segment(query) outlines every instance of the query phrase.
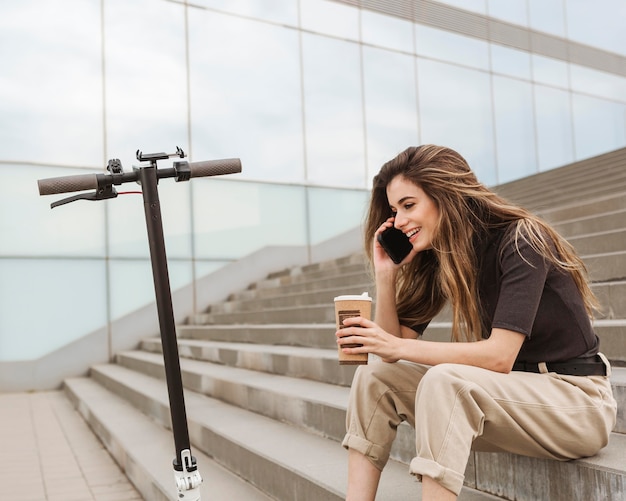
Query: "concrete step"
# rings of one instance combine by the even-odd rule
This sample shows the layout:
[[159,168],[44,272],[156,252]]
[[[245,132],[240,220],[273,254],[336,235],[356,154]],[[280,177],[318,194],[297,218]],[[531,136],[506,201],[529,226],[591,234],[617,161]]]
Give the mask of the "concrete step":
[[183,325],[176,327],[179,338],[199,340],[231,342],[236,343],[258,343],[272,345],[304,346],[314,348],[324,348],[329,349],[336,348],[335,337],[335,321],[331,323],[301,324],[249,324]]
[[592,214],[587,216],[560,222],[553,225],[557,232],[567,239],[577,236],[609,231],[618,230],[626,228],[626,208],[621,210],[600,214]]
[[626,249],[620,251],[603,253],[583,256],[583,261],[587,267],[590,280],[594,282],[611,281],[621,281],[626,279]]
[[[605,231],[597,233],[577,235],[567,239],[575,248],[579,255],[585,255],[623,251],[626,247],[626,228],[621,228],[615,230]],[[624,224],[626,225],[626,220]]]
[[348,285],[342,284],[334,288],[324,288],[316,287],[317,283],[311,282],[309,290],[302,292],[292,292],[292,289],[285,286],[272,289],[263,289],[266,291],[272,291],[273,294],[263,297],[258,297],[252,296],[246,299],[232,299],[222,303],[211,305],[206,313],[225,313],[251,311],[283,307],[299,307],[313,305],[334,305],[334,297],[343,294],[361,294],[365,292],[371,293],[373,286],[370,282],[362,283],[355,285]]
[[[196,457],[200,451],[212,455],[213,459],[274,499],[284,501],[338,501],[345,498],[347,471],[347,454],[337,442],[192,391],[186,391],[185,398],[192,452]],[[98,383],[125,400],[165,427],[170,427],[168,396],[163,381],[114,365],[103,365],[93,368],[98,375]],[[378,497],[390,501],[411,499],[420,495],[420,485],[409,474],[405,464],[391,460],[383,472]],[[464,487],[459,501],[495,501],[499,498]],[[78,404],[87,409],[96,403],[95,399]],[[100,431],[105,437],[108,432],[105,422]],[[250,499],[246,497],[233,497],[229,499]],[[137,438],[142,436],[137,430]]]
[[[229,423],[237,430],[238,444],[248,444],[261,434],[266,438],[262,441],[264,458],[273,455],[272,447],[284,437],[284,433],[275,428],[269,432],[261,423],[265,421],[271,427],[288,426],[292,442],[289,450],[309,450],[311,438],[322,440],[319,433],[336,440],[343,436],[345,406],[348,388],[331,389],[331,385],[294,380],[289,384],[279,384],[277,376],[259,375],[255,377],[240,369],[219,371],[223,380],[205,381],[200,380],[216,373],[212,369],[202,370],[195,364],[192,368],[183,360],[185,385],[196,385],[205,392],[209,390],[234,401],[235,407],[246,401],[246,407],[239,409],[229,408],[224,401],[216,402],[191,392],[186,395],[189,420],[200,445],[206,443],[207,431],[197,431],[197,418],[213,422],[216,411],[200,405],[196,398],[219,405],[219,421]],[[593,458],[564,463],[524,458],[507,454],[498,455],[475,453],[467,471],[469,480],[481,489],[508,491],[517,483],[514,479],[531,473],[549,488],[550,479],[571,478],[571,474],[584,479],[586,497],[570,492],[569,481],[560,480],[556,482],[561,494],[555,495],[555,486],[548,490],[550,497],[533,492],[530,497],[524,497],[527,489],[519,485],[515,486],[522,491],[507,493],[510,499],[549,499],[553,501],[563,499],[606,499],[600,495],[609,486],[622,489],[626,478],[624,467],[626,436],[614,432],[608,447]],[[159,386],[153,377],[125,367],[107,365],[94,367],[94,379],[109,389],[120,394],[164,425],[168,424],[167,401],[162,382]],[[399,428],[398,445],[412,443],[412,429],[405,425]],[[148,378],[154,393],[157,389],[161,402],[155,402],[153,397],[146,399],[144,387]],[[290,409],[277,409],[274,396],[277,392],[285,394],[280,401]],[[400,453],[410,458],[412,445],[394,453],[394,458]],[[217,459],[220,446],[207,445]],[[256,390],[237,390],[234,381]],[[143,364],[154,357],[132,356]],[[219,460],[230,468],[238,467],[227,460]],[[270,412],[273,418],[267,419],[258,411]],[[341,424],[336,430],[330,421],[340,420]],[[325,460],[329,460],[332,446],[325,451]],[[301,404],[303,399],[315,403],[309,406]],[[321,481],[329,482],[327,470]],[[237,414],[247,415],[243,420],[235,418]],[[279,495],[277,499],[297,499]],[[547,469],[551,473],[546,478],[542,475]],[[196,373],[196,377],[190,377],[189,370]],[[227,406],[230,418],[224,416]],[[202,447],[192,438],[195,447]],[[223,450],[233,449],[230,443]],[[335,441],[335,451],[341,449]],[[501,478],[508,478],[507,482],[501,483]],[[339,403],[336,398],[343,392]],[[310,499],[326,499],[325,496]],[[252,484],[261,486],[251,479]],[[242,425],[235,425],[234,420]]]
[[[185,339],[179,339],[178,346],[180,357],[210,362],[217,364],[304,379],[343,386],[350,386],[356,369],[355,365],[339,365],[336,348],[326,349],[289,346],[226,342],[204,341]],[[146,339],[141,344],[141,350],[152,353],[162,353],[162,347],[160,338]]]
[[[89,378],[72,378],[65,381],[65,391],[72,402],[144,498],[151,501],[169,501],[178,497],[172,465],[172,461],[176,454],[172,433],[136,408],[127,401],[111,392]],[[269,501],[273,499],[255,488],[249,483],[222,467],[202,452],[194,450],[192,453],[196,459],[203,481],[200,490],[202,498],[218,501],[230,501],[238,499],[261,501]]]
[[623,167],[626,161],[626,147],[599,156],[579,161],[572,164],[500,185],[494,188],[497,193],[513,201],[532,209],[574,204],[583,201],[626,191],[626,171]]
[[592,285],[592,289],[602,306],[603,310],[597,316],[598,319],[626,319],[626,280],[606,282]]
[[[272,367],[273,372],[266,372],[252,361],[249,365],[243,355],[238,366],[233,365],[235,358],[223,359],[215,363],[199,360],[181,359],[181,370],[185,387],[229,403],[290,424],[340,441],[345,432],[345,412],[348,399],[349,388],[341,385],[345,377],[336,370],[332,371],[336,380],[329,375],[326,382],[295,378],[285,374],[278,365]],[[150,353],[142,351],[131,351],[118,355],[118,363],[124,367],[160,379],[164,379],[163,359],[160,353]],[[618,423],[614,431],[622,434],[626,433],[626,368],[615,367],[611,381],[618,404]]]
[[575,203],[551,207],[543,210],[538,214],[551,223],[556,223],[600,214],[613,212],[626,209],[626,186],[623,192],[614,193],[607,196],[596,198],[583,200],[579,199]]
[[270,298],[280,295],[300,294],[320,290],[358,290],[367,285],[371,288],[373,283],[372,279],[369,277],[364,264],[363,268],[356,272],[340,274],[336,272],[330,273],[327,277],[319,278],[315,280],[302,280],[297,283],[281,284],[277,281],[273,281],[266,283],[261,287],[248,289],[233,294],[227,299],[230,301],[243,301],[253,299],[261,299]]
[[[306,346],[314,348],[335,349],[335,323],[326,322],[318,324],[272,324],[258,325],[252,324],[230,325],[187,325],[178,327],[178,334],[180,338],[200,340],[240,343],[256,343],[272,345]],[[594,321],[594,330],[599,335],[601,349],[612,362],[626,365],[626,319],[621,318],[616,319],[598,319]],[[432,321],[424,333],[424,339],[433,341],[450,342],[451,323],[444,321]]]

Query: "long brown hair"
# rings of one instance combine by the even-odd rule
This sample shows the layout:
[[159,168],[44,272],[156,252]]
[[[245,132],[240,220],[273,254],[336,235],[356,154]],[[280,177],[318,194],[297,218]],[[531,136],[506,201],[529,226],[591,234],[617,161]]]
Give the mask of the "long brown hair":
[[598,308],[598,303],[588,284],[586,268],[572,246],[543,220],[524,209],[510,203],[481,184],[462,156],[452,149],[433,145],[408,148],[384,165],[374,179],[364,235],[366,253],[373,267],[372,245],[375,232],[391,214],[386,192],[387,185],[398,175],[422,188],[438,207],[440,216],[430,250],[420,252],[411,262],[400,269],[398,275],[396,304],[400,322],[405,325],[414,325],[430,321],[449,300],[453,313],[452,336],[454,340],[479,340],[483,335],[477,281],[478,258],[475,245],[475,237],[497,227],[505,228],[516,221],[515,246],[521,238],[529,242],[532,248],[557,267],[570,274],[581,293],[589,316]]

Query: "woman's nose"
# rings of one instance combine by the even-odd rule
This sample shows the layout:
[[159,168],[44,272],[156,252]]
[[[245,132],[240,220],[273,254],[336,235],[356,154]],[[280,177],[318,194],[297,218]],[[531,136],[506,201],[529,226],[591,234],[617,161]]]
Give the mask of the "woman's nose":
[[394,227],[398,229],[401,229],[406,223],[406,218],[405,218],[400,215],[396,214],[395,216],[394,223]]

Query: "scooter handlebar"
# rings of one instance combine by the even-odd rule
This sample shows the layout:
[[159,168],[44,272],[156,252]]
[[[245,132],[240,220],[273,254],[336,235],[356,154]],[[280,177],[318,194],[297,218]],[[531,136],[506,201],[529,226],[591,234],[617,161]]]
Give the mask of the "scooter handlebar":
[[242,171],[241,162],[239,158],[230,158],[226,159],[212,160],[205,161],[189,162],[190,174],[191,178],[198,177],[203,177],[238,173]]
[[65,176],[38,180],[39,194],[45,195],[81,191],[97,189],[98,185],[97,174],[80,174],[82,175]]

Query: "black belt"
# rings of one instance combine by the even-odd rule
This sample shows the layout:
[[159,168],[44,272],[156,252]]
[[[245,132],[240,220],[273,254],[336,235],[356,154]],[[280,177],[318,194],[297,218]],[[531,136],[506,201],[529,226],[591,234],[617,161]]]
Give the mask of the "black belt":
[[[587,376],[594,375],[599,375],[606,376],[607,372],[606,366],[600,357],[597,354],[595,357],[585,358],[576,358],[561,362],[550,362],[546,363],[547,372],[553,372],[565,375]],[[516,362],[511,370],[537,373],[541,372],[538,363]]]

